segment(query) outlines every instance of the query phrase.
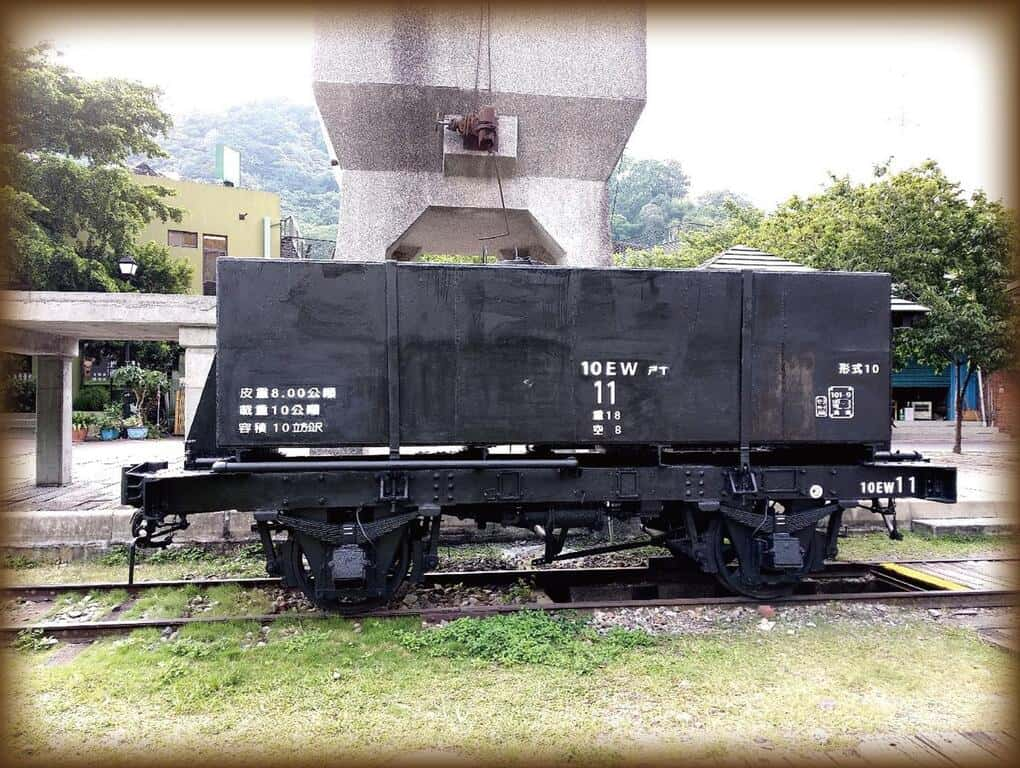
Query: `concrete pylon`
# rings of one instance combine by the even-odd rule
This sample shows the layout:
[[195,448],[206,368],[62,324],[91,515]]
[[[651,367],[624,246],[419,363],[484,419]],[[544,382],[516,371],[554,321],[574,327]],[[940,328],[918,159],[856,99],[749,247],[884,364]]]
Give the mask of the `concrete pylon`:
[[185,437],[189,434],[216,352],[216,329],[207,327],[180,327],[178,340],[184,351],[184,376],[182,384],[184,388],[185,428]]
[[[348,260],[405,259],[425,253],[489,254],[512,258],[515,247],[544,262],[597,267],[611,262],[607,181],[645,104],[645,15],[643,6],[583,7],[548,5],[500,7],[466,3],[432,6],[400,4],[338,9],[317,21],[313,87],[327,137],[336,158],[341,199],[336,258]],[[498,112],[499,146],[494,154],[465,149],[460,136],[436,124],[470,112],[488,103]],[[506,212],[500,202],[497,163]]]
[[36,485],[41,486],[59,486],[69,484],[72,479],[72,441],[71,437],[72,407],[71,389],[72,385],[72,358],[67,356],[40,356],[37,363],[36,424]]

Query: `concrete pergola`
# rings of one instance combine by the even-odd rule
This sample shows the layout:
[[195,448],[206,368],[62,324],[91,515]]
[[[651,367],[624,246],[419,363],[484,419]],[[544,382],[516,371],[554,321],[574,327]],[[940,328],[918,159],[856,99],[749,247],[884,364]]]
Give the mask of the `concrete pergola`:
[[71,482],[72,359],[78,356],[79,340],[118,341],[175,341],[184,347],[185,424],[189,428],[215,353],[216,299],[208,296],[119,293],[0,291],[0,350],[38,357],[37,375],[36,484],[44,486],[60,486]]

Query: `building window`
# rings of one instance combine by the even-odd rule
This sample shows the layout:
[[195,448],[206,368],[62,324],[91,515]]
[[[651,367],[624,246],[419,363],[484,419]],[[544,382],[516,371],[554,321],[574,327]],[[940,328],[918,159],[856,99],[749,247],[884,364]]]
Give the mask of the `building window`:
[[175,230],[168,230],[168,245],[173,247],[198,248],[198,234],[195,232],[191,232]]
[[227,237],[216,235],[203,235],[203,294],[208,295],[215,295],[216,273],[216,259],[227,256]]

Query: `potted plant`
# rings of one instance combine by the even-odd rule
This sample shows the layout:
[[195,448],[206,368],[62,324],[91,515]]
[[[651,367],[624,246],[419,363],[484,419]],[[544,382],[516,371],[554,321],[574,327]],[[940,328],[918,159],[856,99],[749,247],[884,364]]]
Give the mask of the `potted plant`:
[[112,440],[119,438],[123,422],[120,405],[109,405],[103,412],[98,422],[100,430],[100,439],[105,441]]
[[135,413],[140,418],[139,428],[143,426],[146,412],[146,407],[151,397],[159,395],[160,391],[169,388],[169,382],[166,374],[161,371],[145,369],[135,365],[127,365],[115,370],[111,377],[111,383],[115,386],[130,390],[135,397]]
[[82,442],[86,439],[89,427],[93,422],[92,415],[80,412],[72,412],[72,441],[77,443]]
[[148,426],[145,425],[142,419],[139,415],[135,414],[124,420],[123,423],[127,431],[127,435],[129,439],[145,439],[148,434]]

